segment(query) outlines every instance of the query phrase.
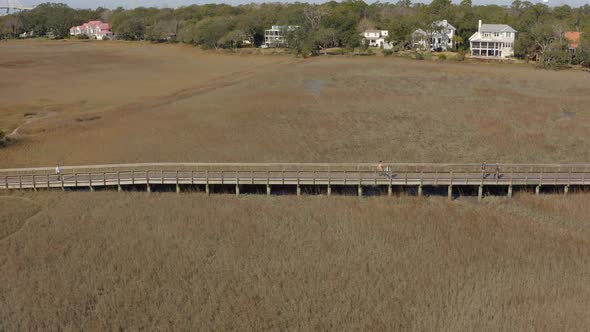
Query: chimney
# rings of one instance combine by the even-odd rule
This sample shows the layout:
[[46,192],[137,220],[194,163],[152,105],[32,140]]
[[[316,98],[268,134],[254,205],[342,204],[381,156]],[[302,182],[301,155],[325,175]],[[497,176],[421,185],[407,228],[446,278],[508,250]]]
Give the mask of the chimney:
[[478,31],[481,32],[482,20],[479,20],[478,25]]

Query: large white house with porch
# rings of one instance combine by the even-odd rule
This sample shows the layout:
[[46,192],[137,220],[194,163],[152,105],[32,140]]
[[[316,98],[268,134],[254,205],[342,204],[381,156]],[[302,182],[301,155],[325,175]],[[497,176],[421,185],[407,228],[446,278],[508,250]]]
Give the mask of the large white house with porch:
[[446,20],[432,22],[431,28],[427,31],[420,29],[416,30],[412,35],[412,40],[414,48],[435,51],[446,51],[454,47],[454,39],[457,29]]
[[502,24],[482,24],[482,20],[479,20],[478,31],[469,38],[472,57],[491,58],[505,58],[514,56],[514,44],[517,31],[508,25]]

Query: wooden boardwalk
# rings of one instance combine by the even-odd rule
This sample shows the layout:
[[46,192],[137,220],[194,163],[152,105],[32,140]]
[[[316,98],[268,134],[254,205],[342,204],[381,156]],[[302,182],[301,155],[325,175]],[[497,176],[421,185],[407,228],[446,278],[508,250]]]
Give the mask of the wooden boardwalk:
[[[538,194],[544,186],[561,187],[566,194],[571,186],[590,186],[590,164],[513,164],[487,165],[486,170],[482,171],[481,164],[383,164],[385,171],[378,171],[378,164],[297,164],[219,163],[152,163],[148,164],[128,164],[81,166],[62,166],[62,176],[56,176],[54,167],[9,169],[0,170],[0,189],[13,190],[58,188],[65,189],[83,188],[93,190],[97,188],[115,188],[120,191],[128,187],[138,188],[143,186],[148,192],[159,186],[175,186],[177,192],[188,186],[201,186],[208,194],[213,186],[233,186],[236,194],[240,194],[240,189],[249,186],[265,186],[267,195],[272,192],[272,188],[278,186],[295,188],[296,193],[301,194],[301,186],[311,186],[324,188],[329,195],[333,189],[342,186],[353,186],[357,188],[358,194],[362,196],[364,187],[385,187],[390,195],[395,187],[414,187],[418,195],[422,195],[424,187],[447,186],[449,198],[453,195],[453,188],[477,188],[480,199],[485,187],[505,187],[507,195],[511,196],[513,187],[533,187]],[[499,175],[495,173],[499,166]]]

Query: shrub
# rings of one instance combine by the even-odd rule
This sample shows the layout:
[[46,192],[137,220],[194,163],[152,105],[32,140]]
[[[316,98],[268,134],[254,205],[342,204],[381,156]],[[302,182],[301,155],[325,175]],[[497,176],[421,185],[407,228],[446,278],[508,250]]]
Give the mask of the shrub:
[[448,57],[444,54],[439,54],[438,57],[439,60],[446,60],[447,58]]
[[387,49],[383,50],[384,57],[385,56],[390,56],[394,54],[394,51],[391,49]]
[[9,141],[9,139],[5,133],[4,131],[0,130],[0,147],[4,147],[4,146],[8,145]]
[[341,55],[345,54],[345,51],[341,48],[334,48],[336,49],[332,49],[326,52],[326,54],[331,55]]
[[425,59],[423,54],[419,52],[415,52],[414,57],[415,60],[423,60]]
[[78,34],[80,35],[76,35],[75,38],[75,39],[82,40],[87,40],[90,38],[87,35],[83,34]]
[[461,50],[459,50],[455,58],[458,61],[464,61],[466,57],[465,52],[462,48]]

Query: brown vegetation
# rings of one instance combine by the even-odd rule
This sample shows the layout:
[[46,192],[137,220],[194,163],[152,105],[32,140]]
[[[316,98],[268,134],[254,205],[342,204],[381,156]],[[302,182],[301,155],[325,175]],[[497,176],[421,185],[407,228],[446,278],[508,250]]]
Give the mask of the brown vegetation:
[[[227,55],[209,53],[185,46],[124,43],[36,42],[8,42],[0,46],[3,58],[0,62],[0,129],[10,132],[19,125],[20,143],[0,152],[0,167],[108,163],[161,161],[270,162],[368,162],[382,159],[403,162],[478,162],[482,160],[506,162],[578,162],[590,159],[590,112],[590,75],[577,71],[553,72],[536,70],[526,65],[481,64],[417,61],[387,57],[322,57],[304,60],[283,56]],[[22,115],[32,112],[38,115],[29,119]],[[77,121],[96,117],[94,121]]]
[[[515,200],[488,198],[481,203],[463,197],[451,203],[445,199],[321,197],[204,196],[200,194],[85,192],[12,193],[0,200],[0,330],[113,330],[117,329],[296,330],[589,330],[590,240],[587,195],[535,197],[519,194]],[[285,56],[224,55],[208,53],[184,46],[143,44],[21,41],[0,44],[0,129],[20,139],[0,151],[0,168],[158,161],[323,162],[427,161],[434,162],[566,162],[590,160],[590,78],[586,73],[537,71],[527,66],[416,61],[387,57],[328,57],[300,60]]]
[[588,277],[590,260],[587,195],[573,195],[566,199],[520,196],[513,200],[499,199],[476,205],[469,200],[450,203],[443,199],[386,198],[366,199],[339,197],[247,197],[130,193],[52,193],[27,194],[41,209],[21,230],[0,242],[0,330],[60,329],[134,329],[345,330],[587,330],[590,326],[587,309],[590,304]]

